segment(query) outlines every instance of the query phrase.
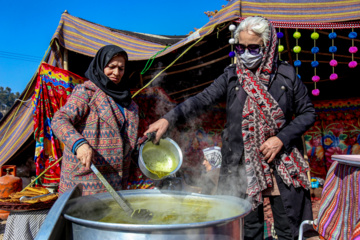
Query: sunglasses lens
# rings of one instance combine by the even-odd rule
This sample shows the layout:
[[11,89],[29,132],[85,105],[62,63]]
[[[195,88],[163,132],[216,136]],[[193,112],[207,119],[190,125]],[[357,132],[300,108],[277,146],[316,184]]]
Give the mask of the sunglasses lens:
[[248,48],[250,54],[255,55],[255,54],[259,54],[260,50],[260,46],[258,45],[250,45],[246,48]]
[[245,51],[246,47],[244,45],[240,44],[236,44],[235,47],[236,52],[239,54],[243,54]]
[[235,47],[235,51],[239,54],[243,54],[247,48],[249,52],[249,53],[253,55],[256,55],[260,53],[260,45],[252,44],[247,46],[247,47],[242,44],[236,44]]

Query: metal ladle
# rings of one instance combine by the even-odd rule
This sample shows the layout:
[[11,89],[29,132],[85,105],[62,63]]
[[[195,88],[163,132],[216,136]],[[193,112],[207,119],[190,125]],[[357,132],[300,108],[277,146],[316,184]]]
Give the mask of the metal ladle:
[[90,167],[92,170],[103,184],[107,190],[114,199],[126,213],[127,215],[136,220],[142,222],[146,222],[150,221],[153,217],[153,213],[150,210],[146,209],[138,209],[134,210],[128,202],[122,197],[120,193],[115,191],[113,188],[104,177],[98,170],[95,165],[91,163]]

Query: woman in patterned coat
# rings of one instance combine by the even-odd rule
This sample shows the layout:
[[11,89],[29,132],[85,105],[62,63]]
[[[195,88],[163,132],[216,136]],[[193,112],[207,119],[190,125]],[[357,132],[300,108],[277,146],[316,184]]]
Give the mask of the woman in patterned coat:
[[135,148],[139,121],[137,104],[132,101],[128,85],[128,79],[123,79],[126,63],[128,59],[127,53],[120,47],[112,45],[102,47],[98,51],[85,74],[89,81],[75,87],[66,104],[55,114],[51,124],[52,129],[57,137],[65,144],[64,148],[59,189],[60,194],[80,183],[83,184],[83,196],[107,191],[104,186],[90,168],[90,164],[94,163],[107,180],[117,191],[126,188],[128,178],[132,152]]

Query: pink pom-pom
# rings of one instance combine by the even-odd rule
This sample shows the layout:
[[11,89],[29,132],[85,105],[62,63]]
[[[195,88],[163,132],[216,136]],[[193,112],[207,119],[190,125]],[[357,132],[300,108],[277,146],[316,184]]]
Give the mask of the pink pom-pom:
[[332,73],[330,76],[330,80],[334,81],[334,80],[338,79],[338,75],[336,73]]
[[350,68],[355,68],[356,67],[358,63],[355,61],[351,61],[351,63],[350,61],[348,65],[349,67]]
[[337,60],[334,59],[329,62],[330,66],[335,67],[338,65],[338,64]]
[[357,52],[358,50],[359,49],[355,46],[351,46],[349,49],[349,52],[353,54]]
[[317,96],[319,96],[320,92],[319,89],[315,89],[313,90],[312,91],[312,95]]
[[312,81],[314,82],[318,82],[320,79],[320,77],[316,75],[312,77]]

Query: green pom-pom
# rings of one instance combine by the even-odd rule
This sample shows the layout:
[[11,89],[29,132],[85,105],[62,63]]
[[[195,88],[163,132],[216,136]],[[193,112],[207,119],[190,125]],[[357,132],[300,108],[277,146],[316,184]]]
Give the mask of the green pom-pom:
[[297,31],[295,32],[294,32],[293,36],[295,39],[299,39],[301,37],[301,33]]
[[280,53],[284,51],[284,46],[283,45],[279,45],[278,48],[278,52]]
[[311,35],[311,37],[313,40],[317,40],[319,37],[319,33],[315,32],[314,31]]
[[294,46],[293,48],[293,52],[296,53],[300,53],[301,51],[301,47],[299,46]]

